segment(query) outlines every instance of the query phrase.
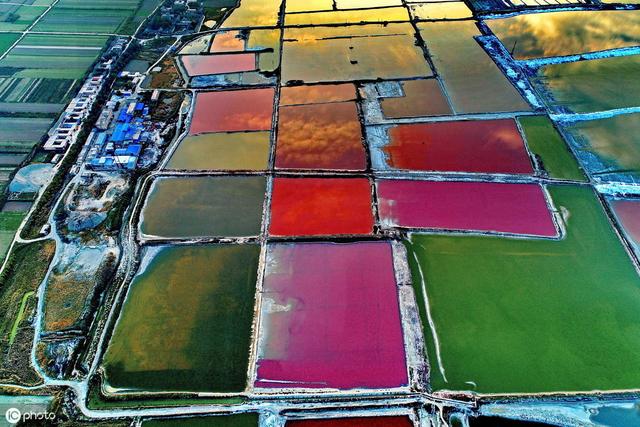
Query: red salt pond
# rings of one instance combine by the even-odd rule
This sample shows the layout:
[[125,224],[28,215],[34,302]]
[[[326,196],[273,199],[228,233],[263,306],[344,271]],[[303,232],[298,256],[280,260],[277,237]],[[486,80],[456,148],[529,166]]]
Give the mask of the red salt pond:
[[380,416],[378,417],[359,417],[332,419],[300,420],[293,420],[287,421],[285,425],[288,427],[412,427],[413,424],[408,416]]
[[256,89],[198,93],[196,100],[190,131],[191,135],[210,132],[225,132],[263,130],[270,130],[272,121],[274,93],[274,89],[270,88]]
[[255,54],[250,53],[244,54],[232,54],[210,55],[186,55],[180,56],[186,71],[189,76],[195,76],[217,74],[252,71],[256,69],[256,63]]
[[633,200],[615,200],[611,202],[614,213],[620,222],[627,235],[636,246],[640,249],[640,200],[635,199]]
[[365,178],[286,178],[280,177],[274,179],[271,206],[271,219],[269,231],[272,236],[344,235],[352,234],[372,234],[373,220],[370,182]]
[[501,232],[508,233],[549,237],[557,237],[557,232],[542,189],[538,184],[514,184],[479,182],[446,182],[407,180],[380,180],[377,184],[381,221],[386,225],[413,228]]
[[280,105],[294,105],[346,101],[356,100],[356,90],[354,85],[349,83],[335,85],[311,85],[288,87],[282,87],[280,97]]
[[391,247],[388,241],[345,244],[317,243],[275,244],[268,247],[263,291],[260,345],[258,358],[256,388],[391,388],[405,386],[408,382],[400,314]]
[[383,147],[389,165],[393,168],[412,170],[482,173],[533,174],[533,170],[521,135],[513,119],[503,120],[462,121],[401,125],[391,128],[389,132],[390,143]]
[[278,137],[276,149],[276,167],[280,169],[319,169],[350,170],[364,170],[366,166],[366,156],[364,147],[361,140],[361,129],[355,102],[341,102],[280,107],[279,111],[278,132]]

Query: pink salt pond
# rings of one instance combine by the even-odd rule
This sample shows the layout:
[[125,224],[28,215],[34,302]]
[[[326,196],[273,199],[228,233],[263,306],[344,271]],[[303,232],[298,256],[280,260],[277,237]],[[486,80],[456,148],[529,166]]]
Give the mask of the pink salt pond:
[[628,237],[635,246],[640,252],[640,199],[630,199],[628,200],[615,200],[611,203],[614,213],[621,224]]
[[419,228],[463,231],[496,232],[546,237],[557,237],[557,231],[541,185],[532,184],[494,183],[484,182],[445,182],[410,180],[381,180],[377,182],[380,217],[383,224],[392,227]]
[[186,55],[180,56],[186,71],[189,76],[195,76],[219,74],[252,71],[256,69],[256,61],[255,54],[251,53],[244,53],[240,54],[201,55]]
[[256,89],[208,92],[202,92],[197,94],[190,130],[190,135],[211,132],[260,131],[271,130],[274,94],[274,88],[267,88],[263,89]]
[[367,388],[392,388],[404,386],[408,383],[398,298],[390,243],[384,242],[368,242],[346,244],[318,243],[276,244],[269,246],[262,297],[260,345],[255,386],[261,388],[327,388],[344,389]]

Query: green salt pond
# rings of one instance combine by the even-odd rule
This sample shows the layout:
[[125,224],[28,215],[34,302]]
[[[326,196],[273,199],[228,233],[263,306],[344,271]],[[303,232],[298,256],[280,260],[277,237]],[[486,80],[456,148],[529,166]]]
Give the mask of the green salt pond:
[[529,148],[532,153],[538,156],[538,160],[551,178],[581,181],[585,181],[584,175],[581,171],[576,160],[559,134],[548,117],[544,116],[530,116],[528,117],[520,117],[518,120],[522,128]]
[[585,113],[640,106],[640,59],[640,55],[634,55],[549,65],[540,68],[537,76],[533,78],[534,82],[547,89],[549,93],[544,94],[547,105],[577,113]]
[[266,188],[266,178],[259,176],[199,176],[191,177],[158,178],[153,185],[143,209],[140,230],[145,237],[177,238],[220,237],[239,237],[256,236],[260,234],[264,196]]
[[147,249],[143,257],[141,270],[132,282],[121,314],[103,360],[108,385],[119,389],[165,391],[239,392],[245,389],[248,364],[255,289],[260,248],[256,245],[203,245],[199,246],[178,246]]
[[[634,389],[640,386],[640,278],[591,189],[576,186],[550,186],[549,191],[556,207],[563,211],[567,222],[567,236],[560,241],[476,236],[413,235],[406,244],[416,292],[422,315],[431,367],[431,385],[434,390],[471,390],[482,393],[516,393]],[[426,318],[422,280],[424,276],[430,309],[440,347],[440,359],[436,353],[435,341]],[[444,375],[440,372],[438,360],[442,362]]]
[[632,179],[636,181],[640,180],[640,138],[640,114],[625,114],[603,119],[577,122],[567,127],[568,133],[572,135],[579,147],[579,154],[586,159],[588,168],[591,174],[601,180],[618,179],[625,181]]

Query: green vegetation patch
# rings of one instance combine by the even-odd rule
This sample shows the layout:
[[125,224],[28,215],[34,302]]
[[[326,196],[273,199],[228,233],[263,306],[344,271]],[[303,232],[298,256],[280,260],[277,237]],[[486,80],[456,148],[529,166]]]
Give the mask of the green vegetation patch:
[[56,5],[34,26],[34,31],[47,32],[62,32],[101,33],[116,33],[128,16],[130,16],[130,11],[119,9],[101,9],[96,7],[89,9],[63,8]]
[[103,48],[106,44],[109,38],[108,36],[98,35],[61,35],[39,34],[30,34],[32,33],[26,35],[20,42],[20,46],[50,46],[81,47],[88,47]]
[[34,243],[17,245],[9,256],[5,268],[0,276],[0,353],[0,381],[5,382],[28,384],[40,383],[40,379],[30,366],[31,349],[33,341],[33,318],[36,308],[36,299],[34,295],[45,276],[55,252],[55,243],[49,240]]
[[73,79],[56,79],[34,78],[0,78],[0,102],[7,103],[29,103],[38,104],[45,103],[59,105],[60,109],[73,95],[78,81]]
[[0,31],[22,31],[27,29],[41,14],[47,10],[47,7],[31,6],[26,6],[6,3],[4,4],[0,4]]
[[0,117],[0,151],[5,152],[29,152],[40,140],[47,131],[52,123],[52,119],[43,118],[19,117]]
[[20,35],[15,33],[3,33],[1,34],[0,35],[0,55],[4,54],[18,39]]
[[0,212],[0,262],[4,259],[14,237],[16,232],[20,225],[26,214],[25,212]]
[[258,424],[258,414],[254,413],[244,413],[246,414],[214,416],[186,417],[179,418],[161,419],[146,420],[141,424],[145,427],[170,427],[174,426],[187,427],[256,427]]
[[527,143],[530,150],[538,159],[541,165],[552,178],[581,181],[585,181],[584,175],[581,171],[575,158],[570,151],[551,121],[547,116],[531,116],[529,117],[520,117],[518,120],[524,132]]
[[89,2],[85,0],[60,0],[37,24],[34,29],[38,31],[49,31],[95,33],[102,33],[133,34],[139,25],[152,13],[162,0],[96,0]]
[[[550,186],[549,190],[555,205],[564,214],[567,235],[560,241],[476,236],[412,235],[406,243],[411,270],[424,324],[431,369],[431,387],[435,390],[470,390],[482,393],[544,392],[637,389],[640,385],[640,278],[591,188],[572,186]],[[427,299],[440,350],[438,356],[434,336],[430,330],[425,304]]]
[[147,249],[142,261],[143,268],[133,280],[122,311],[103,361],[108,384],[119,389],[165,391],[242,392],[246,385],[255,289],[260,248],[256,245],[206,245],[202,246],[178,246]]
[[[64,78],[81,79],[100,54],[101,49],[96,47],[71,47],[23,46],[18,43],[0,62],[0,75],[10,77]],[[66,71],[63,77],[58,76],[60,70]],[[56,70],[54,74],[49,73],[49,70]],[[22,70],[28,70],[24,74]]]

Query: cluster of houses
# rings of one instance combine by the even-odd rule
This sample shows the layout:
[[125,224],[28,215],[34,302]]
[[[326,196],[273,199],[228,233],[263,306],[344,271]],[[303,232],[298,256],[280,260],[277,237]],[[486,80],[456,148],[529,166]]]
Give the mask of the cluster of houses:
[[82,126],[84,120],[88,116],[97,97],[100,92],[107,77],[112,70],[115,58],[123,52],[126,47],[127,42],[127,38],[116,38],[111,44],[92,71],[91,77],[86,80],[76,96],[71,101],[60,117],[56,127],[51,130],[47,139],[43,146],[44,150],[60,153],[64,153],[70,145],[74,143],[77,138]]
[[69,103],[66,109],[63,113],[56,127],[50,132],[47,140],[44,145],[43,150],[59,152],[65,152],[70,145],[74,143],[78,136],[84,120],[88,115],[102,87],[105,75],[101,74],[92,77],[86,80],[76,97]]

